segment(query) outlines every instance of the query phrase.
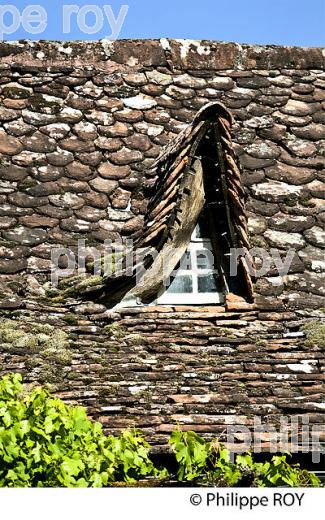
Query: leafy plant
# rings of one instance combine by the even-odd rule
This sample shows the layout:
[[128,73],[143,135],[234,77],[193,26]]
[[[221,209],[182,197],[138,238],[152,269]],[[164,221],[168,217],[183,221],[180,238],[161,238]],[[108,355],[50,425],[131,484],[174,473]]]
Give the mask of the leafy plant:
[[259,463],[255,463],[256,478],[256,482],[259,487],[285,486],[294,487],[315,487],[319,486],[320,482],[318,478],[314,474],[300,468],[299,465],[290,465],[286,459],[287,455],[273,456],[271,462]]
[[135,430],[126,430],[118,437],[108,436],[111,453],[115,456],[115,469],[114,476],[115,480],[133,483],[142,478],[149,476],[154,476],[158,478],[163,478],[168,476],[168,472],[164,469],[160,471],[155,468],[153,463],[149,458],[150,445],[145,441],[142,434]]
[[208,461],[211,451],[210,443],[207,443],[204,439],[194,432],[190,431],[184,432],[177,430],[171,434],[170,441],[171,446],[175,454],[176,459],[179,465],[177,473],[178,480],[183,481],[190,481],[198,477],[205,467]]
[[[168,478],[167,469],[158,469],[150,458],[150,447],[141,433],[135,430],[126,430],[120,436],[104,435],[100,423],[88,419],[84,408],[68,406],[62,400],[52,397],[45,389],[23,387],[19,373],[4,376],[0,381],[0,487],[98,487],[111,486],[118,482],[130,485],[150,476],[156,480]],[[204,485],[223,486],[249,485],[262,487],[271,486],[320,486],[320,481],[316,476],[287,461],[287,455],[275,456],[268,462],[256,463],[251,454],[238,455],[232,462],[229,451],[217,441],[207,442],[195,432],[174,431],[170,438],[170,442],[177,464],[177,479],[181,481]]]
[[210,476],[215,482],[216,480],[227,486],[234,486],[240,481],[243,476],[243,473],[237,464],[230,462],[230,452],[221,444],[217,443],[215,446],[214,454],[212,462],[213,468],[212,473],[211,471]]
[[213,443],[206,442],[203,438],[193,432],[187,432],[175,431],[171,436],[170,442],[179,466],[177,473],[178,480],[195,481],[199,484],[213,486],[223,486],[250,485],[254,487],[272,487],[277,486],[300,487],[316,487],[320,485],[320,481],[314,474],[302,469],[297,465],[290,465],[287,459],[288,454],[273,456],[270,462],[258,463],[253,460],[253,456],[249,453],[236,455],[235,461],[231,462],[230,452],[221,444],[217,441]]
[[98,487],[110,485],[117,479],[127,482],[133,482],[145,476],[161,477],[167,474],[158,471],[149,459],[149,446],[137,431],[126,431],[119,438],[103,435],[101,424],[88,420],[84,408],[67,406],[61,400],[51,397],[46,390],[38,388],[26,393],[21,383],[21,375],[6,375],[0,382],[0,486],[17,487]]

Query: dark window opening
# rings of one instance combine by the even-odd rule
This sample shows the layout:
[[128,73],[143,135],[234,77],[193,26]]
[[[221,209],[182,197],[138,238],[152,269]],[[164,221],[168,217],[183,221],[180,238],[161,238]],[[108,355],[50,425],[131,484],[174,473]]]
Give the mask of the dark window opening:
[[227,195],[227,186],[222,156],[218,151],[218,128],[217,124],[211,124],[209,129],[200,144],[197,154],[202,157],[204,188],[206,201],[204,210],[201,218],[208,234],[211,238],[213,250],[222,285],[225,292],[230,292],[243,297],[247,297],[246,285],[243,281],[243,274],[239,264],[236,276],[230,274],[230,261],[231,249],[236,247],[236,235],[232,225],[228,198]]

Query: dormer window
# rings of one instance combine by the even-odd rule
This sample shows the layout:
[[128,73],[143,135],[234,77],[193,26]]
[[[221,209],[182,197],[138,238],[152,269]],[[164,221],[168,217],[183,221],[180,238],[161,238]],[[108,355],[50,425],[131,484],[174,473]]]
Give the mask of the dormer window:
[[220,304],[224,302],[224,294],[220,277],[220,272],[216,268],[212,245],[209,235],[209,230],[204,216],[202,215],[192,234],[190,242],[185,253],[170,275],[165,281],[156,303],[161,305],[166,304],[170,305],[177,304],[185,305],[210,304]]
[[[143,229],[132,236],[132,251],[130,256],[133,260],[132,269],[123,266],[116,275],[103,278],[100,298],[110,303],[114,297],[114,308],[155,303],[188,305],[203,304],[223,304],[231,294],[251,302],[253,298],[253,284],[246,256],[249,246],[245,208],[245,192],[241,182],[241,169],[231,141],[231,126],[234,120],[228,110],[219,102],[207,104],[198,112],[191,124],[166,146],[148,173],[148,177],[157,177],[144,219]],[[236,275],[230,267],[230,259],[235,260]],[[234,256],[236,250],[245,252]]]

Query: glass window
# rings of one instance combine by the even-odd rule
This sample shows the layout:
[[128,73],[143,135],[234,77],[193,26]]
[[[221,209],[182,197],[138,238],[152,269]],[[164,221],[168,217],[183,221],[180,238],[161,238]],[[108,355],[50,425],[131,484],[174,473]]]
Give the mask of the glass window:
[[214,260],[212,251],[210,251],[207,249],[201,249],[196,252],[196,264],[198,269],[209,269],[209,270],[213,269]]
[[224,298],[223,293],[219,279],[219,275],[215,270],[214,264],[215,262],[211,241],[209,235],[207,222],[201,217],[194,231],[190,242],[186,251],[167,280],[164,288],[158,298],[156,303],[169,305],[178,304],[182,305],[209,304],[218,304],[223,302]]
[[207,275],[202,275],[198,276],[198,293],[213,293],[218,291],[217,285],[216,282],[215,277],[212,273]]
[[169,286],[166,290],[170,293],[191,293],[193,289],[192,278],[191,276],[187,275],[176,275],[174,278],[173,277]]
[[173,271],[173,273],[176,273],[176,271],[181,270],[191,270],[192,268],[192,266],[191,255],[189,251],[186,251],[179,262],[176,265]]
[[206,219],[204,219],[200,218],[195,229],[195,238],[200,239],[209,239],[209,232],[208,223]]
[[179,268],[183,270],[191,270],[192,268],[191,255],[189,251],[186,251],[181,259],[179,263]]

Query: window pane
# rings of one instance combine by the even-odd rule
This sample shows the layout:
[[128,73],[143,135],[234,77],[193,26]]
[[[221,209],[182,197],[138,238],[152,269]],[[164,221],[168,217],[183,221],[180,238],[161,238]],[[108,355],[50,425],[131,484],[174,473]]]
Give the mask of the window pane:
[[179,275],[174,278],[173,278],[168,288],[167,287],[167,292],[172,293],[191,293],[193,289],[192,278],[191,276],[183,275]]
[[220,288],[217,283],[214,275],[212,274],[208,274],[210,275],[206,275],[200,276],[198,278],[198,292],[201,293],[207,293],[216,292],[220,291]]
[[188,270],[192,269],[191,260],[191,256],[189,251],[186,251],[180,261],[179,265],[180,269],[184,270]]
[[200,238],[205,239],[209,238],[209,229],[207,219],[203,218],[200,218],[196,227],[196,238]]
[[175,266],[173,270],[173,273],[176,274],[176,273],[179,269],[186,270],[190,270],[192,269],[191,260],[191,256],[189,251],[186,251],[180,260]]
[[197,268],[200,269],[213,269],[214,265],[214,260],[213,253],[207,249],[203,250],[198,250],[196,254],[197,254]]

